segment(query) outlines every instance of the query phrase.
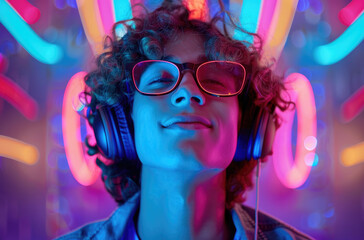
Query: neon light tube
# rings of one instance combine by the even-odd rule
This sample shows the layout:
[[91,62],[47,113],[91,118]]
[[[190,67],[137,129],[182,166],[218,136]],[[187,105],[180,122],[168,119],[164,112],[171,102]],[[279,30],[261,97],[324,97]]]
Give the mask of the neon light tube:
[[7,1],[15,10],[28,24],[32,24],[37,22],[38,21],[40,17],[40,13],[39,9],[35,7],[27,1],[25,0],[7,0]]
[[345,167],[353,166],[362,162],[364,162],[364,142],[362,142],[360,143],[355,145],[347,148],[342,151],[340,156],[341,162]]
[[11,138],[6,136],[0,135],[0,156],[12,159],[29,165],[32,165],[38,162],[39,158],[39,153],[37,148],[32,145],[28,144],[16,139]]
[[277,1],[272,20],[266,40],[266,44],[264,45],[263,50],[264,58],[270,61],[272,59],[278,59],[283,49],[285,43],[293,20],[297,5],[298,0],[277,0]]
[[207,2],[205,1],[207,0],[187,0],[187,6],[188,8],[191,12],[190,19],[197,19],[203,21],[208,21],[209,17],[209,7]]
[[357,17],[361,15],[364,9],[364,1],[362,0],[352,0],[349,4],[339,11],[339,18],[342,24],[349,26],[357,19]]
[[8,67],[8,59],[5,57],[7,56],[5,56],[0,53],[0,73],[5,73]]
[[341,109],[341,114],[343,118],[346,122],[348,122],[352,120],[361,113],[364,109],[364,86],[363,86],[351,96],[342,104]]
[[105,34],[110,35],[111,35],[112,31],[112,28],[115,21],[114,8],[113,4],[113,0],[98,0],[98,4],[100,12],[100,16],[102,20],[103,28],[105,32]]
[[[73,108],[72,100],[85,90],[84,76],[87,74],[84,72],[79,72],[72,77],[66,87],[64,95],[62,111],[62,127],[65,151],[71,172],[76,180],[81,184],[87,186],[93,184],[97,180],[100,175],[101,171],[96,165],[95,156],[89,156],[84,152],[81,138],[80,123],[80,116]],[[91,132],[87,133],[91,135]]]
[[[257,31],[258,22],[262,4],[262,0],[244,0],[243,2],[241,11],[239,19],[240,23],[244,30],[251,33],[256,33]],[[233,38],[238,40],[247,42],[251,45],[253,43],[254,37],[248,34],[235,30]]]
[[102,22],[98,6],[97,1],[89,0],[77,0],[77,4],[82,24],[87,38],[95,55],[99,55],[104,51],[103,44],[105,33]]
[[38,114],[38,105],[35,100],[31,97],[22,89],[15,83],[10,79],[1,74],[0,75],[0,97],[4,99],[17,109],[20,113],[30,120],[35,120]]
[[60,47],[54,44],[47,43],[38,36],[30,27],[9,5],[5,0],[0,0],[0,21],[4,26],[13,36],[24,48],[30,54],[39,61],[46,64],[55,64],[61,59],[62,55],[62,51]]
[[317,47],[314,51],[314,57],[317,62],[322,65],[330,65],[335,63],[341,60],[345,57],[351,52],[363,41],[364,37],[364,14],[362,14],[344,31],[345,32],[332,42],[328,44]]
[[288,92],[282,95],[285,99],[290,99],[296,104],[297,118],[297,140],[296,151],[294,161],[293,158],[292,151],[291,134],[295,111],[295,110],[289,109],[283,112],[278,109],[277,107],[276,112],[281,119],[281,126],[277,129],[275,139],[273,146],[273,162],[276,174],[281,183],[288,188],[296,188],[301,186],[307,179],[311,169],[311,165],[305,162],[314,162],[316,143],[315,144],[316,134],[316,111],[314,97],[311,85],[307,78],[301,74],[297,73],[293,73],[286,78],[285,83]]
[[262,5],[262,11],[261,9],[260,19],[258,24],[258,28],[257,32],[260,37],[262,37],[264,43],[266,39],[269,31],[270,26],[272,22],[273,15],[276,7],[277,0],[265,0]]
[[116,22],[125,20],[132,19],[133,17],[131,5],[130,0],[124,0],[122,1],[118,0],[114,0],[114,4],[115,18]]

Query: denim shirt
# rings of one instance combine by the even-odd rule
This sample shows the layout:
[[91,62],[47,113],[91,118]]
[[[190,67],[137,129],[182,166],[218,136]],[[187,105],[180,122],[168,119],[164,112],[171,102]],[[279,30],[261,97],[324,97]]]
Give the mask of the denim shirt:
[[[82,239],[103,240],[107,239],[124,240],[139,240],[139,239],[136,233],[133,219],[136,212],[139,207],[140,193],[137,193],[125,203],[116,209],[112,215],[108,219],[88,224],[70,233],[58,238],[60,240]],[[258,219],[258,239],[300,240],[312,238],[300,232],[294,228],[266,214],[259,212]],[[232,221],[234,224],[236,230],[234,240],[247,240],[254,239],[255,223],[255,211],[251,208],[237,203],[231,211]]]

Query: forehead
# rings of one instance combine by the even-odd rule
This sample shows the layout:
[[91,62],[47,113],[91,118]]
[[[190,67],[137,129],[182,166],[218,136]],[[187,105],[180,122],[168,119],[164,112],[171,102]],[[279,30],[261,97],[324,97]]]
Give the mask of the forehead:
[[203,40],[200,34],[192,32],[183,32],[178,35],[176,39],[167,43],[164,48],[164,54],[169,60],[173,60],[177,62],[187,62],[198,63],[206,59]]

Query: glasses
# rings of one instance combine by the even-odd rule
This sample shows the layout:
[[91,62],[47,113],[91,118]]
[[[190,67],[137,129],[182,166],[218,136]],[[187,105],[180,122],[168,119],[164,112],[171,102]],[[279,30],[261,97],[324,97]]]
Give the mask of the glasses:
[[204,92],[211,95],[219,97],[225,97],[234,96],[241,93],[245,82],[246,70],[240,63],[228,61],[210,61],[199,64],[185,63],[180,64],[162,60],[146,60],[138,63],[133,67],[132,74],[134,84],[138,92],[142,94],[156,96],[170,93],[178,87],[181,81],[183,73],[188,71],[192,73],[199,88]]

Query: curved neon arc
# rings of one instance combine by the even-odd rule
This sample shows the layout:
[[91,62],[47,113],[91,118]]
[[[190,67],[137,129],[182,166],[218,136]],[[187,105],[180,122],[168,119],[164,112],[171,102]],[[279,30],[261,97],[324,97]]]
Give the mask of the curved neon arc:
[[39,20],[40,16],[40,11],[39,9],[35,7],[27,1],[25,0],[7,0],[7,1],[23,19],[29,24],[33,24],[37,22]]
[[5,0],[0,0],[0,21],[4,26],[10,33],[24,48],[27,52],[39,61],[46,64],[54,64],[58,62],[61,58],[63,54],[61,48],[57,45],[48,43],[39,37],[30,27],[13,9]]
[[291,137],[291,134],[295,111],[294,109],[289,109],[283,112],[277,108],[276,112],[282,121],[280,128],[277,129],[275,139],[273,146],[273,161],[276,174],[278,178],[285,187],[290,188],[298,188],[305,182],[309,175],[311,168],[311,166],[305,163],[314,161],[309,161],[314,159],[307,159],[315,157],[315,148],[309,150],[305,148],[304,144],[306,137],[316,137],[316,111],[314,97],[311,85],[307,78],[301,74],[297,73],[293,73],[285,79],[288,94],[281,95],[286,99],[295,102],[297,114],[297,143],[295,156],[293,160]]
[[[242,4],[241,12],[239,18],[240,24],[243,28],[245,30],[248,32],[252,33],[256,33],[257,31],[259,18],[261,10],[263,4],[263,0],[244,0]],[[254,36],[235,30],[234,35],[234,39],[247,42],[251,44],[252,44],[254,40]]]
[[276,7],[277,1],[278,0],[270,0],[268,1],[264,1],[264,3],[262,6],[259,23],[258,26],[257,31],[258,35],[262,38],[263,42],[265,42],[273,16]]
[[[103,47],[103,41],[105,36],[105,32],[101,18],[100,14],[100,10],[98,6],[98,1],[88,0],[77,0],[77,4],[82,24],[87,38],[92,48],[94,54],[97,55],[102,53],[104,48]],[[111,14],[113,13],[108,13]]]
[[87,186],[93,184],[97,180],[100,175],[101,171],[96,165],[95,160],[95,156],[91,157],[84,153],[81,137],[80,124],[80,116],[73,108],[72,100],[80,94],[86,88],[83,79],[87,72],[79,72],[72,77],[67,85],[64,96],[62,111],[62,127],[65,151],[71,172],[77,181],[81,184]]
[[348,122],[352,120],[360,114],[364,109],[364,86],[363,86],[358,90],[345,101],[341,106],[341,115],[344,120],[344,121]]
[[314,57],[317,62],[322,65],[330,65],[335,63],[343,59],[357,47],[364,39],[364,30],[363,32],[364,24],[364,15],[362,11],[362,14],[335,40],[328,44],[317,47],[314,51]]
[[4,99],[17,109],[20,113],[28,119],[31,120],[35,120],[38,114],[38,106],[37,102],[22,89],[14,82],[10,79],[1,74],[0,75],[0,97]]
[[114,9],[114,1],[112,0],[97,0],[98,3],[100,15],[102,22],[103,28],[106,35],[111,35],[112,31],[112,27],[115,21],[115,17],[113,9]]

